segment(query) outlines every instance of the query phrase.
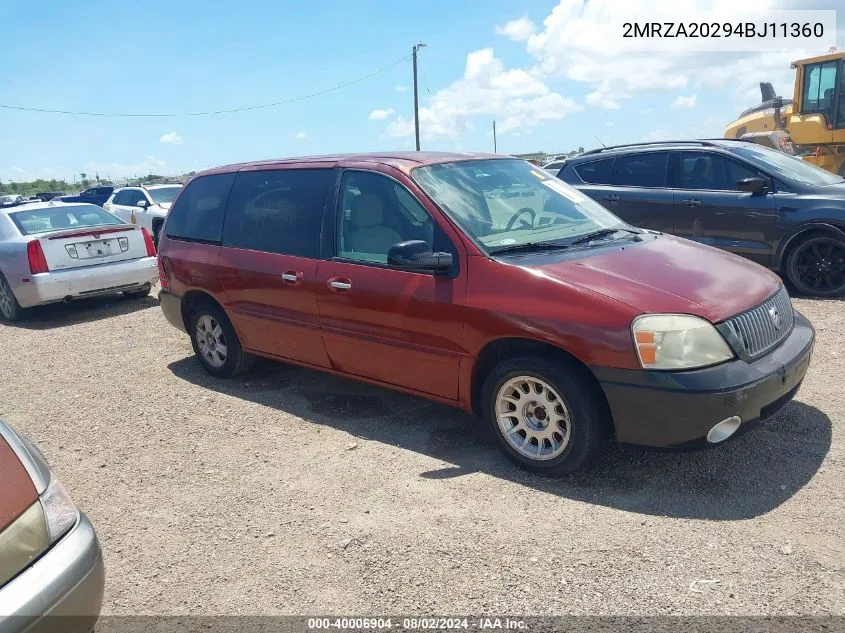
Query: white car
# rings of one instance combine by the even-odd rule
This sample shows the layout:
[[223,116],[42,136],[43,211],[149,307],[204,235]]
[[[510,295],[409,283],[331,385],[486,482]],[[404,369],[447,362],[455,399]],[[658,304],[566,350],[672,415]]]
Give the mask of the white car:
[[158,277],[156,250],[149,232],[142,227],[126,223],[96,205],[40,202],[0,210],[0,317],[14,322],[25,316],[26,307],[118,292],[135,298],[147,296]]
[[156,185],[125,187],[115,191],[105,204],[103,208],[127,222],[136,224],[145,227],[151,234],[156,245],[161,227],[173,201],[182,188],[182,184],[162,184]]

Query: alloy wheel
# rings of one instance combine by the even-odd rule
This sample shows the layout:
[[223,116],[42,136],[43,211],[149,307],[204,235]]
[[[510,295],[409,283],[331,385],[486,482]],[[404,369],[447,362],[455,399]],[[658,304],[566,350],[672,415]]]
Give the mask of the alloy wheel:
[[11,319],[14,311],[14,307],[13,302],[14,300],[11,289],[5,279],[0,278],[0,313],[7,319]]
[[818,238],[809,241],[800,246],[794,257],[793,267],[796,276],[807,289],[814,292],[827,295],[845,291],[845,243],[831,238]]
[[506,381],[499,390],[496,399],[496,417],[500,431],[508,443],[519,453],[533,460],[550,460],[560,455],[569,444],[571,429],[570,413],[565,403],[556,391],[546,382],[533,376],[519,376]]
[[225,335],[220,325],[215,318],[207,314],[200,315],[196,321],[195,334],[196,342],[201,354],[210,365],[215,368],[220,368],[225,364],[228,352],[228,347]]

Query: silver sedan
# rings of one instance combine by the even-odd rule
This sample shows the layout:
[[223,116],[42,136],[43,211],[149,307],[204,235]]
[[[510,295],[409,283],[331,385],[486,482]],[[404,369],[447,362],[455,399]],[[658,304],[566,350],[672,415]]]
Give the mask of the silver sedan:
[[50,201],[0,209],[0,318],[10,321],[20,320],[31,306],[105,294],[121,292],[130,297],[147,296],[158,277],[156,251],[152,238],[145,228],[127,223],[97,206],[89,204],[68,204]]
[[13,633],[47,630],[60,630],[66,633],[90,631],[99,616],[104,592],[104,570],[102,553],[92,525],[73,503],[53,474],[39,450],[0,419],[0,633]]

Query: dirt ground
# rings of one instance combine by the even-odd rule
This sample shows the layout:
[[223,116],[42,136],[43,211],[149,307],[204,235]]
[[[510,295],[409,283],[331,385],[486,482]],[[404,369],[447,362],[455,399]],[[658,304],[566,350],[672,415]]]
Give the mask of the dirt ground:
[[40,310],[19,326],[0,325],[0,415],[39,444],[63,483],[97,528],[108,574],[103,614],[586,614],[845,614],[845,301],[796,300],[795,304],[816,326],[818,339],[809,374],[796,400],[760,429],[716,449],[698,453],[655,453],[616,445],[589,471],[557,481],[527,474],[508,464],[465,414],[438,404],[279,363],[259,362],[251,373],[227,382],[207,376],[193,357],[188,337],[168,326],[153,297],[140,301],[112,298]]

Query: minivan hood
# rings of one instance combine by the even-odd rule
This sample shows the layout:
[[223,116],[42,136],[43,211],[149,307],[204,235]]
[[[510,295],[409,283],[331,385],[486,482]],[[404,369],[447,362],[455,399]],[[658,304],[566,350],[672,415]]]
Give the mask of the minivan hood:
[[157,203],[159,207],[160,207],[165,210],[169,210],[172,204],[171,202],[164,202],[160,203]]
[[755,306],[776,292],[781,284],[779,277],[761,266],[730,253],[672,236],[662,235],[643,243],[626,242],[615,248],[598,250],[594,253],[586,252],[583,257],[555,259],[551,253],[534,259],[529,267],[564,283],[574,283],[623,302],[643,312],[685,313],[700,316],[716,323]]

